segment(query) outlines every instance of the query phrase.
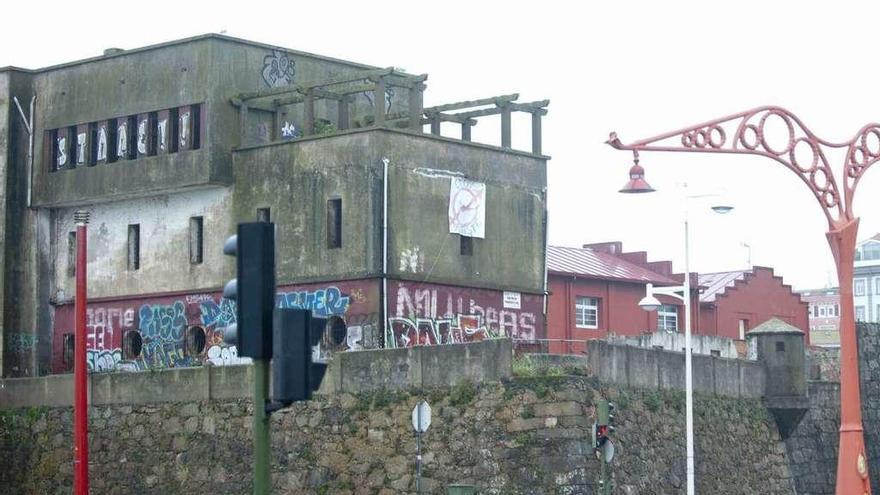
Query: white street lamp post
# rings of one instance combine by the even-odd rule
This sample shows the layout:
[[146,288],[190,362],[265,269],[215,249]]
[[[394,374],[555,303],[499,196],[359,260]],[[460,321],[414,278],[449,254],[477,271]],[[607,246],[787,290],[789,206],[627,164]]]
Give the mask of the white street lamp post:
[[[684,282],[683,286],[672,286],[655,288],[649,283],[646,287],[646,296],[639,302],[639,306],[646,311],[656,311],[662,304],[653,294],[667,295],[683,301],[685,314],[685,381],[686,403],[686,463],[687,495],[695,495],[694,439],[693,418],[692,350],[692,343],[691,339],[692,329],[692,318],[691,275],[689,264],[690,245],[687,201],[692,198],[700,198],[718,196],[714,194],[702,195],[685,195],[684,222],[684,245],[685,249]],[[723,202],[711,207],[716,213],[723,214],[730,212],[733,208],[729,203]]]

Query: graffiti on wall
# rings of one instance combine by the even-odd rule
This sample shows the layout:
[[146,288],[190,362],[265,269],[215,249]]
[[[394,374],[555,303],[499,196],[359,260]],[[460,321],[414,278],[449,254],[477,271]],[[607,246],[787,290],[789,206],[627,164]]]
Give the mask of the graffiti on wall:
[[520,308],[504,308],[502,292],[431,285],[417,287],[399,283],[389,295],[392,314],[388,319],[385,331],[385,346],[391,348],[471,342],[494,338],[507,337],[522,339],[534,339],[539,325],[541,302],[538,296],[523,295]]
[[7,332],[4,337],[6,348],[9,353],[16,354],[25,354],[30,352],[37,347],[38,339],[36,335],[29,333]]
[[[89,368],[94,371],[127,370],[185,366],[209,363],[213,365],[239,364],[249,362],[248,358],[239,357],[237,348],[223,342],[223,329],[236,321],[235,303],[216,294],[204,293],[173,297],[160,297],[147,300],[132,300],[87,307],[87,344]],[[378,345],[375,331],[379,320],[369,305],[379,299],[373,294],[375,287],[357,281],[335,285],[317,285],[288,288],[277,293],[277,307],[308,309],[320,317],[340,316],[346,321],[348,332],[342,345],[334,347],[331,351],[354,350]],[[56,326],[53,344],[53,368],[58,372],[66,369],[63,359],[62,336],[74,326],[72,304],[56,307]],[[122,344],[127,331],[137,331],[141,339],[140,352],[135,356],[126,357]],[[204,331],[204,348],[187,348],[187,334],[190,329]]]
[[264,56],[264,63],[262,71],[262,77],[267,86],[272,87],[286,86],[292,83],[295,73],[295,62],[288,57],[287,54],[277,50],[273,50],[271,54]]

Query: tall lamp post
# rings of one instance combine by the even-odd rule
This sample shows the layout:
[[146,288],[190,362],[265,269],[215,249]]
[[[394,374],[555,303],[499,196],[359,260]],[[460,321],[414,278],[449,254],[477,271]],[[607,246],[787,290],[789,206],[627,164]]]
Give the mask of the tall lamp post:
[[[659,309],[661,304],[654,294],[670,296],[683,301],[685,314],[685,385],[686,407],[686,478],[688,495],[695,495],[695,485],[693,411],[692,344],[691,338],[692,332],[692,307],[691,274],[689,262],[690,252],[690,244],[688,210],[688,200],[692,198],[710,197],[715,195],[689,195],[685,193],[684,198],[685,203],[684,216],[684,247],[685,251],[684,282],[683,286],[678,286],[655,288],[649,283],[646,287],[646,296],[639,302],[639,306],[644,310],[651,312]],[[628,194],[653,192],[655,190],[644,180],[644,171],[637,162],[630,171],[630,179],[624,187],[619,192]],[[716,213],[724,214],[729,212],[734,208],[724,202],[711,207]]]
[[[763,106],[624,145],[613,132],[606,143],[617,149],[633,151],[636,164],[630,172],[639,172],[643,182],[644,170],[638,164],[638,151],[696,152],[758,155],[773,159],[794,172],[814,194],[828,222],[827,238],[836,263],[841,297],[840,332],[840,355],[841,417],[836,487],[836,495],[871,494],[863,433],[857,351],[857,343],[852,292],[854,257],[859,219],[853,213],[853,197],[858,184],[867,169],[880,159],[880,123],[865,124],[849,141],[836,143],[820,139],[807,128],[797,116],[778,106]],[[845,149],[845,154],[840,185],[826,158],[826,151],[836,148]],[[779,143],[767,134],[768,122],[775,122],[780,125],[786,135]]]

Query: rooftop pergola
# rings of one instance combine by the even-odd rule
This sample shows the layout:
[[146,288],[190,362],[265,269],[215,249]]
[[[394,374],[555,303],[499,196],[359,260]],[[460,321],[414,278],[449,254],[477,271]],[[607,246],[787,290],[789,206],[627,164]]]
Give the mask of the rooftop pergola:
[[[331,100],[337,102],[337,112],[334,124],[337,130],[342,131],[357,127],[393,127],[421,133],[425,125],[430,125],[431,134],[441,136],[441,123],[450,122],[460,124],[462,141],[471,141],[471,130],[478,122],[479,117],[501,115],[501,147],[511,148],[511,122],[513,112],[523,112],[531,114],[532,128],[532,153],[541,155],[541,117],[547,113],[548,100],[518,103],[519,94],[512,94],[459,102],[424,108],[423,97],[427,75],[411,75],[394,68],[386,68],[360,72],[345,76],[258,91],[241,93],[231,99],[232,104],[239,108],[240,115],[241,135],[246,136],[247,115],[251,109],[273,113],[275,117],[277,138],[281,112],[291,106],[302,105],[304,119],[302,125],[303,136],[315,135],[315,102],[319,100]],[[386,91],[391,88],[405,88],[408,93],[408,112],[387,113],[384,106]],[[353,122],[350,108],[358,94],[372,95],[372,114],[364,116],[362,121]]]

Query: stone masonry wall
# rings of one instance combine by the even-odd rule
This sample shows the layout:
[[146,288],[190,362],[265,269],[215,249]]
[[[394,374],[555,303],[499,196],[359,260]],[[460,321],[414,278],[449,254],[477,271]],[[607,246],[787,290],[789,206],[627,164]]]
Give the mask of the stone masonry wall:
[[[446,484],[471,483],[487,494],[593,493],[599,466],[589,443],[594,401],[605,396],[617,403],[616,459],[610,466],[620,494],[666,494],[685,493],[684,396],[680,391],[610,388],[586,377],[535,375],[476,386],[468,382],[445,388],[328,396],[273,414],[273,483],[276,493],[344,494],[403,493],[414,491],[415,438],[410,427],[410,409],[424,397],[433,407],[433,422],[423,438],[423,486],[425,493],[445,493]],[[227,400],[91,407],[90,416],[90,470],[93,494],[234,494],[250,492],[251,406],[247,400]],[[695,402],[697,492],[709,494],[794,494],[785,452],[772,419],[758,400],[729,398],[697,394]],[[70,408],[29,408],[0,410],[0,494],[41,494],[70,493],[72,466]]]
[[[790,437],[785,441],[791,468],[799,495],[832,495],[835,488],[840,418],[840,383],[829,381],[814,381],[809,383],[810,409]],[[863,423],[868,461],[873,493],[880,493],[880,324],[858,323],[859,358]],[[826,353],[814,360],[813,368],[819,367],[821,378],[839,377],[839,364]]]

